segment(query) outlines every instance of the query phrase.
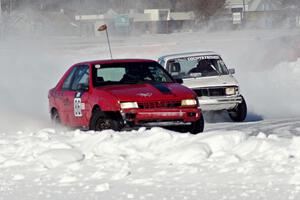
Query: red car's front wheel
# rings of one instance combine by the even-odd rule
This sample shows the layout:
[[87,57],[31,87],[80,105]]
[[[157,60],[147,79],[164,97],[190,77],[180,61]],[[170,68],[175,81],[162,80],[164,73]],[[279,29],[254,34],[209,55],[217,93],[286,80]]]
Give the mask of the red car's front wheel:
[[98,110],[94,112],[91,118],[90,127],[91,130],[98,131],[106,130],[111,129],[115,131],[119,131],[121,128],[120,129],[120,124],[118,120],[114,119],[113,119],[107,115],[103,112],[99,110]]
[[200,119],[194,122],[193,121],[189,128],[190,130],[188,131],[192,134],[196,134],[200,133],[204,131],[204,119],[202,113]]

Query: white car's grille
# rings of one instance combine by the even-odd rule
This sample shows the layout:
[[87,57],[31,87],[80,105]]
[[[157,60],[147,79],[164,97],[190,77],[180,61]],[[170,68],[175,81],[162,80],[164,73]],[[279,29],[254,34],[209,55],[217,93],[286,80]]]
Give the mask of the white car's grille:
[[207,96],[226,96],[226,90],[225,92],[226,88],[225,87],[222,87],[218,88],[205,88],[193,89],[195,93],[196,93],[198,97]]

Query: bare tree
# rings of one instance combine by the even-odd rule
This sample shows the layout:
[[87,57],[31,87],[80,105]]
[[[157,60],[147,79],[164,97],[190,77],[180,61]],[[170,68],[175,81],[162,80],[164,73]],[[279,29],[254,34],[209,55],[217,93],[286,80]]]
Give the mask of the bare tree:
[[[152,1],[146,0],[1,0],[3,8],[8,9],[11,2],[11,6],[14,9],[25,7],[39,8],[45,10],[56,10],[61,8],[70,9],[80,9],[92,12],[99,11],[103,12],[111,8],[117,11],[125,12],[131,9],[136,9],[142,11],[145,9],[168,8],[174,11],[193,11],[201,18],[206,20],[224,8],[225,0],[150,0]],[[293,1],[297,3],[300,0],[278,0],[281,1],[288,2]]]
[[224,9],[225,1],[226,0],[200,0],[202,1],[197,1],[196,7],[197,5],[197,10],[202,17],[206,20],[207,20],[212,16],[221,11]]
[[284,8],[289,8],[296,9],[300,10],[300,1],[298,0],[281,0],[281,3]]
[[225,5],[225,1],[227,0],[175,0],[177,1],[173,1],[173,7],[178,11],[194,11],[200,19],[207,20],[209,20],[210,17],[221,11],[223,11]]

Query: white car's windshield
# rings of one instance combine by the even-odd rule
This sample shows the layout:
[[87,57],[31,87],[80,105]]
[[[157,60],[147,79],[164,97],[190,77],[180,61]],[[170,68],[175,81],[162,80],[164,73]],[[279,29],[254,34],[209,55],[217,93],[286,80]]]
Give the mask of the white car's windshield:
[[171,74],[173,77],[180,78],[203,77],[212,76],[224,75],[228,75],[229,73],[227,68],[222,59],[218,56],[195,56],[193,57],[186,57],[173,59],[168,61],[167,65],[167,69]]

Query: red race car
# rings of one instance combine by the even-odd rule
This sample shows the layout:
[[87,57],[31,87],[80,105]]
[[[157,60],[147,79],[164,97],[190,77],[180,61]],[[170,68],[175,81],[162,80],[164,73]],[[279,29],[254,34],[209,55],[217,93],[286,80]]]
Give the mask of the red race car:
[[156,61],[140,59],[124,59],[122,60],[103,60],[86,62],[75,64],[68,70],[55,87],[49,91],[49,103],[51,118],[54,122],[75,128],[80,127],[86,129],[98,131],[106,129],[112,129],[117,131],[121,129],[142,126],[178,127],[182,131],[188,132],[195,134],[202,132],[204,128],[204,122],[197,98],[197,95],[191,90],[186,87],[181,85],[182,80],[174,80]]

